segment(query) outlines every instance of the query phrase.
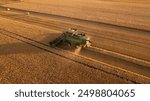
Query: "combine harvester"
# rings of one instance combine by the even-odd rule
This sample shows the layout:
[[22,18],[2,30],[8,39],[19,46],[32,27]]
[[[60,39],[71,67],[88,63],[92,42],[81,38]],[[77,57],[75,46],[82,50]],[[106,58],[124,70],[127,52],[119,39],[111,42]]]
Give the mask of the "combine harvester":
[[67,43],[68,45],[68,46],[77,48],[78,47],[88,47],[92,44],[91,43],[88,36],[83,32],[78,31],[77,29],[71,28],[66,31],[64,31],[62,35],[54,40],[55,41],[50,42],[50,44],[53,48],[54,47],[58,46],[58,44],[63,43]]

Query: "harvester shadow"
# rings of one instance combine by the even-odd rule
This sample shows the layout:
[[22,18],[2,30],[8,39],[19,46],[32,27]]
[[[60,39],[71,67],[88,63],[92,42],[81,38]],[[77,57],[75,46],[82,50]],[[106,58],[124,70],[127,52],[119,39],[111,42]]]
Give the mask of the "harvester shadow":
[[39,39],[31,39],[31,38],[29,39],[33,40],[34,43],[24,42],[16,42],[12,43],[14,42],[7,44],[1,44],[0,42],[0,55],[4,55],[15,54],[33,54],[45,52],[39,47],[41,46],[35,45],[36,41],[38,44],[46,45],[47,46],[49,45],[50,47],[49,42],[55,38],[54,36],[58,37],[56,35],[58,34],[54,33],[48,33],[50,34],[45,34],[43,35],[44,37],[40,40],[41,39],[37,40]]
[[19,42],[21,43],[17,43],[5,44],[1,44],[0,47],[0,55],[4,55],[15,54],[30,54],[42,52],[42,50],[36,48],[31,46],[32,45],[28,45],[24,43]]

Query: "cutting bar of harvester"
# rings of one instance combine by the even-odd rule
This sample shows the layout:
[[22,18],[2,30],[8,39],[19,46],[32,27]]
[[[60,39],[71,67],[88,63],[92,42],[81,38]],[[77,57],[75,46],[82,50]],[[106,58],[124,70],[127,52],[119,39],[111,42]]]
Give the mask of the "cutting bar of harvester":
[[63,34],[51,42],[49,42],[51,46],[55,47],[56,46],[60,43],[63,42],[64,38],[64,34]]

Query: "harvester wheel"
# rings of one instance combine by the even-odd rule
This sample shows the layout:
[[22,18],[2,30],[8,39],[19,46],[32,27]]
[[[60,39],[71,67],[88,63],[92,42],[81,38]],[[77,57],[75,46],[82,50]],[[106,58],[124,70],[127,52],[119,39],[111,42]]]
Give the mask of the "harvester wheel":
[[69,42],[67,42],[68,46],[71,47],[71,43]]

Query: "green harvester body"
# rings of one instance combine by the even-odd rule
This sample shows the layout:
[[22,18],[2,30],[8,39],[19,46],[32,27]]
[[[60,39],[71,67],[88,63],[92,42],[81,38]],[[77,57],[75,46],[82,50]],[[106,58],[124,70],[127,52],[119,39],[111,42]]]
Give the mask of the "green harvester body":
[[56,47],[59,43],[63,42],[68,43],[69,46],[74,47],[80,46],[84,47],[88,46],[87,47],[91,44],[90,43],[89,37],[86,36],[86,34],[75,29],[71,28],[66,31],[64,31],[62,35],[54,40],[55,41],[50,42],[50,45],[54,47]]

